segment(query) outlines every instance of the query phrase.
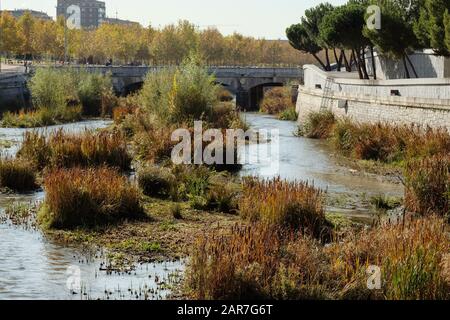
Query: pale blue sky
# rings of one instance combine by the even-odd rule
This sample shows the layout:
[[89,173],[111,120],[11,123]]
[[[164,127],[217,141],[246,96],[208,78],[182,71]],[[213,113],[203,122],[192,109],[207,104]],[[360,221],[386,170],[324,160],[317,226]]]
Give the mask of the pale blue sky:
[[[106,0],[107,12],[108,17],[115,17],[117,10],[119,18],[137,21],[146,26],[150,23],[156,27],[162,26],[182,19],[186,19],[202,28],[209,26],[216,26],[223,34],[229,34],[236,31],[246,35],[270,39],[285,38],[285,28],[291,24],[298,22],[305,9],[318,4],[322,0],[196,0]],[[56,12],[56,0],[0,0],[3,9],[26,8],[43,11],[54,17]],[[347,0],[328,0],[334,4],[343,4]]]

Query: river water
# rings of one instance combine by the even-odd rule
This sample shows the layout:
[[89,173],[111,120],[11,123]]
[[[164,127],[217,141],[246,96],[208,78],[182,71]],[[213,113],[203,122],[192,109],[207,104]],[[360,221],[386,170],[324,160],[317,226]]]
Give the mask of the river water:
[[[16,226],[0,219],[0,299],[165,299],[170,292],[167,287],[183,269],[182,262],[173,262],[136,265],[134,269],[125,274],[109,274],[103,270],[106,262],[103,254],[97,253],[87,255],[78,248],[70,248],[49,241],[39,231]],[[240,175],[257,175],[268,178],[276,176],[292,180],[306,180],[321,188],[334,193],[358,193],[401,195],[402,189],[397,185],[350,174],[348,169],[337,166],[330,156],[330,151],[325,142],[295,137],[296,123],[276,120],[272,117],[259,114],[245,114],[246,120],[254,129],[279,130],[279,139],[270,140],[268,144],[273,150],[277,150],[275,159],[270,157],[264,162],[245,165]],[[43,191],[27,195],[0,195],[0,215],[9,203],[34,203],[42,200],[44,196]],[[22,139],[25,129],[0,129],[0,140],[10,140],[14,145],[1,152],[5,156],[14,156]],[[111,122],[99,120],[40,129],[47,133],[61,128],[73,132],[106,127]],[[260,149],[268,146],[259,145],[247,145],[247,153],[254,156],[262,153]],[[69,290],[70,279],[80,279],[79,285]]]

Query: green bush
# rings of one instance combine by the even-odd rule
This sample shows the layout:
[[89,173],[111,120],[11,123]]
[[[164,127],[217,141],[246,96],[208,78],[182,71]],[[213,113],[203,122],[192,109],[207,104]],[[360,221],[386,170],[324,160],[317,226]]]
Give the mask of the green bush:
[[298,117],[298,115],[294,107],[290,108],[289,108],[283,111],[278,115],[278,119],[280,120],[287,121],[297,121]]
[[207,69],[199,64],[194,58],[190,58],[183,65],[171,69],[167,69],[157,73],[149,73],[145,81],[140,96],[141,103],[148,112],[157,116],[159,120],[168,123],[180,123],[191,120],[208,119],[212,112],[212,108],[218,101],[218,92],[219,86],[215,84],[215,77],[209,74]]

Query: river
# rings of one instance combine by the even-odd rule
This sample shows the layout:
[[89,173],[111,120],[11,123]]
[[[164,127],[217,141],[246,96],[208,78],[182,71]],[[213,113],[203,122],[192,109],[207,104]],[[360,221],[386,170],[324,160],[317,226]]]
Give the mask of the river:
[[[39,231],[14,225],[7,221],[0,220],[0,299],[165,299],[170,292],[165,285],[175,278],[177,274],[183,270],[183,264],[179,262],[144,264],[136,265],[134,269],[125,274],[109,273],[101,271],[106,262],[104,255],[97,253],[86,254],[77,248],[66,247],[48,240]],[[244,166],[241,175],[258,175],[266,178],[277,176],[292,180],[307,180],[330,193],[355,194],[365,193],[370,194],[380,194],[401,195],[402,191],[398,185],[356,175],[350,174],[348,169],[336,165],[330,155],[331,151],[323,141],[313,140],[295,137],[296,123],[281,121],[269,116],[249,113],[245,115],[247,121],[255,129],[278,129],[279,139],[268,142],[273,145],[278,143],[277,148],[278,152],[276,162],[272,161]],[[14,156],[22,139],[25,129],[0,129],[0,139],[13,142],[13,146],[3,151],[3,155]],[[99,120],[40,129],[47,133],[62,128],[72,132],[107,127],[111,122]],[[0,213],[4,210],[9,203],[15,202],[34,203],[42,200],[44,195],[43,191],[27,195],[0,195]],[[80,276],[80,288],[70,291],[67,285],[68,279],[72,279],[73,275]],[[257,154],[264,145],[246,145],[248,154]],[[350,215],[366,214],[359,208],[352,208]]]

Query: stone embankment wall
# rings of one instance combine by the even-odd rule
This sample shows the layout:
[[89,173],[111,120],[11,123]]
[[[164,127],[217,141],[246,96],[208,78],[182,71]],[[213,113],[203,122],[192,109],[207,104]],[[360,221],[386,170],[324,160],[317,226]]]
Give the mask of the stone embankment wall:
[[413,79],[391,80],[361,80],[344,73],[326,73],[315,66],[307,65],[304,69],[305,84],[299,87],[299,93],[297,103],[297,111],[299,115],[299,122],[303,122],[309,113],[327,109],[339,116],[346,116],[356,121],[365,123],[386,122],[394,124],[414,124],[436,128],[445,126],[450,132],[450,79]]

